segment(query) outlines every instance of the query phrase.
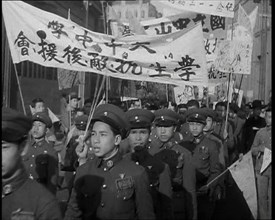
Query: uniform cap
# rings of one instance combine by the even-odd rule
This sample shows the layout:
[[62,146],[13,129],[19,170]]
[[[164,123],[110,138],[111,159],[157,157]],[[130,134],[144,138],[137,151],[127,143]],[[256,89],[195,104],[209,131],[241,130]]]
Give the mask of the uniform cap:
[[80,115],[82,116],[77,116],[75,119],[75,124],[77,128],[77,129],[81,130],[85,130],[86,128],[86,127],[88,120],[88,116],[86,115]]
[[32,127],[32,122],[31,118],[24,115],[24,114],[9,108],[3,107],[2,110],[2,140],[10,142],[14,142],[18,141],[23,138],[26,137],[29,131]]
[[42,122],[47,126],[45,127],[51,128],[52,126],[52,122],[50,118],[47,114],[48,113],[42,112],[39,112],[35,113],[32,117],[32,121],[35,122],[33,121],[38,121]]
[[155,116],[155,121],[154,121],[156,126],[160,126],[169,127],[178,124],[180,117],[177,113],[170,109],[160,109],[154,112]]
[[219,118],[219,116],[217,112],[210,108],[205,108],[201,109],[204,111],[206,117],[210,117],[215,121],[217,121]]
[[93,117],[91,121],[91,122],[100,121],[101,121],[109,125],[119,132],[121,134],[122,138],[125,138],[127,134],[130,129],[130,126],[128,121],[126,115],[122,109],[112,104],[101,104],[95,109]]
[[131,128],[145,128],[149,127],[150,128],[153,121],[155,117],[155,116],[150,110],[142,109],[133,109],[128,111],[127,110],[126,115],[128,120]]
[[186,114],[187,120],[187,122],[195,122],[203,124],[206,124],[206,120],[207,116],[206,111],[203,109],[197,109],[196,108],[188,110]]

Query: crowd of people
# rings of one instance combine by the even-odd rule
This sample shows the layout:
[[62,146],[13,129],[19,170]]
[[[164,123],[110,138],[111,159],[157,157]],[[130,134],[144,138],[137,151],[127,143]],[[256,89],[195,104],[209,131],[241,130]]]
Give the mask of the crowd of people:
[[[86,99],[83,108],[78,107],[80,99],[76,93],[69,93],[58,121],[53,120],[43,99],[35,98],[32,103],[33,115],[27,116],[10,108],[2,107],[2,219],[35,219],[39,220],[70,219],[197,219],[212,219],[217,202],[226,199],[226,187],[230,187],[235,182],[227,168],[237,160],[242,160],[243,155],[252,152],[258,203],[258,219],[271,219],[271,164],[262,173],[261,170],[265,148],[272,150],[271,143],[272,112],[271,101],[265,106],[259,99],[239,108],[236,103],[219,102],[212,108],[201,106],[197,100],[190,100],[185,104],[158,107],[149,103],[127,109],[108,103],[99,105],[93,110],[93,99]],[[66,188],[69,194],[65,209],[60,209],[56,195],[61,188]]]

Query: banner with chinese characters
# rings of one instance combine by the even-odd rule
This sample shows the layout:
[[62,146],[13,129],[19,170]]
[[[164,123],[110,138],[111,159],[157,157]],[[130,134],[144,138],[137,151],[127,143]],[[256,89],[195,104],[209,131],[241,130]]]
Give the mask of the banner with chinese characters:
[[79,71],[93,72],[119,78],[140,81],[147,81],[179,85],[190,84],[204,84],[208,82],[206,67],[206,61],[204,53],[202,26],[198,24],[185,30],[163,36],[153,36],[141,35],[131,36],[120,39],[116,39],[112,36],[90,31],[82,27],[71,21],[51,13],[41,10],[21,1],[2,1],[2,11],[12,57],[14,64],[27,60],[37,63],[44,66],[61,68],[70,70]]
[[235,0],[194,0],[163,0],[162,3],[163,4],[167,6],[177,8],[175,9],[183,10],[192,11],[194,12],[208,14],[221,16],[233,18],[234,16],[234,10]]
[[[231,19],[215,15],[203,14],[199,14],[194,12],[188,11],[184,11],[179,14],[174,15],[145,21],[140,21],[140,25],[145,29],[147,35],[156,36],[164,35],[174,33],[181,30],[185,30],[189,28],[198,23],[201,23],[202,25],[204,40],[204,47],[206,56],[207,68],[208,72],[209,82],[214,84],[228,80],[228,73],[223,73],[217,70],[214,65],[214,62],[217,56],[217,51],[216,49],[219,42],[227,38],[227,34],[228,28],[232,22]],[[111,22],[110,24],[113,36],[118,37],[125,36],[134,35],[134,32],[130,28],[128,23],[123,23],[119,20],[117,15],[113,8],[109,7],[109,19]]]
[[189,100],[194,99],[200,102],[202,102],[202,104],[207,104],[203,102],[207,97],[207,87],[203,86],[196,86],[186,85],[184,86],[174,87],[174,92],[175,102],[178,104],[186,104]]

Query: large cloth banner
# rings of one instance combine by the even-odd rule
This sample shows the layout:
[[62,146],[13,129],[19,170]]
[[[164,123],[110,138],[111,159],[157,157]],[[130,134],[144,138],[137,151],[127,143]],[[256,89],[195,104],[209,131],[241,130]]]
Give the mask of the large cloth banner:
[[[214,66],[214,62],[217,56],[217,47],[220,41],[226,40],[228,28],[232,22],[228,18],[220,16],[214,15],[205,14],[201,14],[189,11],[183,11],[179,14],[145,21],[140,21],[140,25],[144,28],[147,35],[156,36],[164,35],[187,29],[198,23],[202,24],[203,33],[204,41],[204,47],[206,58],[208,75],[209,83],[216,84],[222,82],[228,81],[228,73],[221,72]],[[108,7],[108,18],[111,22],[110,24],[112,32],[112,35],[119,38],[125,36],[134,35],[135,31],[131,28],[129,23],[122,23],[117,16],[115,11],[112,7]]]
[[234,16],[234,11],[235,1],[233,0],[194,0],[163,0],[162,3],[163,4],[170,7],[173,7],[180,10],[186,10],[195,12],[200,13],[209,14],[233,18]]
[[70,70],[91,72],[119,78],[132,80],[157,82],[177,85],[192,84],[204,84],[208,82],[206,67],[206,60],[204,55],[204,48],[202,28],[200,23],[186,30],[180,31],[163,36],[155,36],[139,35],[126,37],[122,39],[116,39],[112,36],[94,32],[84,28],[71,21],[51,13],[41,10],[21,1],[2,1],[2,11],[12,57],[14,64],[27,60],[37,63],[44,66],[61,68]]
[[246,201],[255,220],[256,218],[257,220],[257,196],[256,189],[255,176],[253,163],[251,151],[248,152],[248,153],[244,155],[241,161],[238,160],[234,163],[228,168],[231,174],[239,188],[241,190]]

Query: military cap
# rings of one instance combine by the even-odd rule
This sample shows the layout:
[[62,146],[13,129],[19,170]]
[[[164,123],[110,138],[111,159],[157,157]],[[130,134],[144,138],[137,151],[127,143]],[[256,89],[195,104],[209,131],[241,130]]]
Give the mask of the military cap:
[[150,128],[153,121],[155,117],[155,116],[150,110],[142,109],[131,109],[133,110],[128,110],[126,113],[127,118],[130,124],[130,127],[133,128],[145,128],[149,127]]
[[258,108],[262,109],[266,107],[266,105],[263,105],[261,100],[254,100],[252,103],[252,109]]
[[240,109],[236,103],[229,103],[229,109],[233,111],[235,113],[237,113],[239,110]]
[[101,121],[109,125],[116,130],[121,134],[122,138],[124,138],[126,137],[128,132],[130,129],[130,125],[127,119],[126,115],[122,109],[112,104],[101,104],[95,109],[93,117],[91,121],[91,122],[100,121]]
[[218,113],[212,109],[210,108],[202,108],[202,109],[204,112],[206,117],[210,117],[215,121],[219,120],[218,119]]
[[177,125],[179,122],[180,118],[179,114],[178,114],[174,111],[170,109],[160,109],[154,112],[155,116],[155,121],[154,121],[156,126],[160,126],[169,127],[175,125]]
[[31,118],[24,115],[24,114],[9,108],[3,107],[2,108],[2,140],[10,142],[14,142],[18,141],[27,136],[27,135],[29,131],[32,127],[32,122]]
[[38,121],[42,122],[47,126],[45,127],[51,128],[52,126],[52,122],[50,118],[47,114],[48,113],[42,112],[39,112],[35,113],[32,117],[32,121],[35,122],[33,121]]
[[82,116],[77,116],[75,119],[75,124],[77,128],[77,129],[81,130],[85,130],[86,128],[86,127],[88,120],[88,116],[86,115],[80,115]]
[[187,120],[187,122],[195,122],[203,124],[206,124],[206,119],[207,115],[205,110],[200,108],[201,109],[197,109],[196,108],[188,110],[186,114]]

